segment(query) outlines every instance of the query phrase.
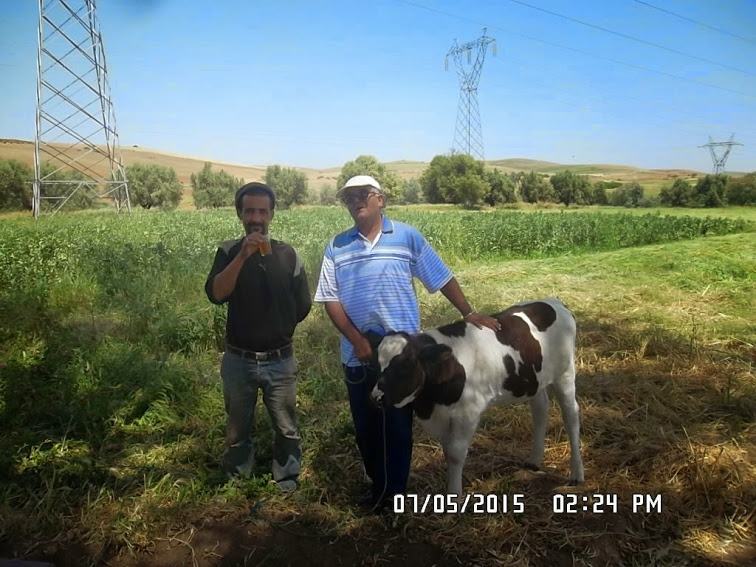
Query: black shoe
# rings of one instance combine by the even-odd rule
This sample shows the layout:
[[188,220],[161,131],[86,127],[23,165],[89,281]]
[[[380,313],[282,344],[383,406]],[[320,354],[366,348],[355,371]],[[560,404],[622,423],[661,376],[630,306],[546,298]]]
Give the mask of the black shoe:
[[372,493],[369,493],[359,498],[356,502],[356,505],[361,508],[372,507],[376,502],[376,500]]
[[366,514],[382,515],[393,511],[393,493],[380,498],[370,494],[369,494],[359,499],[357,502],[358,507]]
[[374,507],[373,513],[377,515],[386,515],[394,513],[394,494],[389,494],[380,500],[380,502]]

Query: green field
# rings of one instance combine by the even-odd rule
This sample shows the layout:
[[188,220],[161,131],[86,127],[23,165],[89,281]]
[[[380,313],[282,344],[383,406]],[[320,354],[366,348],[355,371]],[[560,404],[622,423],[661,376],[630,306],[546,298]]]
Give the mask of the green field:
[[[407,207],[389,210],[391,217],[417,226],[448,262],[475,308],[492,313],[520,300],[557,295],[574,311],[579,326],[578,387],[587,485],[574,490],[581,495],[617,493],[618,513],[553,515],[552,495],[565,490],[569,449],[556,406],[551,409],[544,473],[531,473],[520,468],[531,446],[528,407],[493,408],[484,416],[465,469],[465,490],[478,493],[525,494],[526,511],[523,515],[361,517],[352,504],[364,487],[338,360],[338,336],[319,305],[298,328],[295,341],[300,372],[298,414],[305,453],[300,491],[284,497],[270,484],[271,434],[265,412],[258,412],[258,476],[227,482],[218,468],[225,422],[218,370],[224,330],[224,308],[209,304],[202,289],[218,242],[241,235],[233,210],[198,212],[84,213],[41,218],[7,218],[0,222],[0,518],[0,557],[16,556],[67,564],[151,565],[172,551],[173,564],[204,565],[290,563],[438,564],[659,566],[698,565],[748,565],[756,556],[756,373],[756,226],[752,210],[693,211],[581,210],[475,212]],[[326,240],[352,223],[341,207],[277,212],[270,232],[296,246],[305,260],[312,292]],[[418,427],[409,490],[423,494],[442,492],[445,478],[440,447]],[[459,316],[440,294],[430,295],[418,284],[423,326],[441,324]],[[631,494],[662,494],[662,511],[636,514],[630,508]]]

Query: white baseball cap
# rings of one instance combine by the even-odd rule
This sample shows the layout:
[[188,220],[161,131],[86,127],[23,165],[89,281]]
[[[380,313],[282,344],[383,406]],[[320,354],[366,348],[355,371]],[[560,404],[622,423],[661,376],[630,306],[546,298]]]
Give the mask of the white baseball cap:
[[380,184],[371,175],[358,175],[350,178],[342,188],[337,192],[337,196],[341,195],[346,189],[354,187],[370,187],[376,190],[378,194],[382,194],[382,190]]

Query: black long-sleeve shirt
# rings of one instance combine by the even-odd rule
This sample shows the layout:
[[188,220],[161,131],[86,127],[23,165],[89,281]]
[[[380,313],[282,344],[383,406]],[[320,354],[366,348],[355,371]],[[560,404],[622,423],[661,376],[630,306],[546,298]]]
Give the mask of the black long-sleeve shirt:
[[291,342],[296,325],[306,317],[312,306],[304,267],[295,249],[282,241],[271,240],[272,254],[264,257],[257,252],[247,259],[241,269],[233,291],[228,297],[220,299],[213,296],[212,283],[215,276],[225,269],[240,251],[243,239],[225,241],[217,250],[213,265],[205,285],[205,291],[210,301],[216,304],[229,303],[226,328],[226,339],[229,344],[242,349],[256,351],[267,351],[283,347]]

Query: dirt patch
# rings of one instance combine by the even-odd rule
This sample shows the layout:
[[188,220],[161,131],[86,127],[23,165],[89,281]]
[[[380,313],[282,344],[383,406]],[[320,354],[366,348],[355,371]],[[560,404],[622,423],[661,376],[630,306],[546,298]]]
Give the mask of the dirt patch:
[[[377,528],[373,538],[333,536],[321,533],[314,527],[300,520],[262,526],[225,520],[159,540],[149,549],[134,551],[123,550],[116,555],[101,554],[95,557],[85,547],[79,546],[59,551],[47,559],[59,567],[91,564],[112,567],[167,567],[184,566],[203,567],[276,565],[280,567],[306,565],[317,567],[345,565],[410,565],[414,567],[457,566],[466,562],[453,556],[444,556],[442,550],[428,543],[407,541],[394,531]],[[376,522],[385,521],[377,518]]]

